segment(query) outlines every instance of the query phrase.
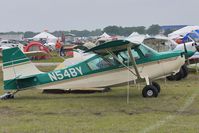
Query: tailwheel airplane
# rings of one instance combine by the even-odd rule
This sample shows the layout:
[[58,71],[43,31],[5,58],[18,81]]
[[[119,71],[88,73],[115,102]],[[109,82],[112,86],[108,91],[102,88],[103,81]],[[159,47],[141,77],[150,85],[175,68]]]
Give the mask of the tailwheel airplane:
[[[36,88],[43,89],[53,89],[57,88],[61,89],[92,88],[108,88],[121,85],[131,81],[138,82],[145,81],[147,85],[143,88],[142,93],[143,97],[157,97],[160,91],[160,85],[153,80],[165,77],[178,72],[185,62],[185,56],[183,51],[172,51],[161,53],[155,51],[143,44],[139,42],[132,40],[126,39],[121,40],[117,40],[108,42],[95,47],[90,49],[85,52],[92,52],[96,54],[83,61],[61,69],[48,72],[42,72],[37,69],[20,49],[16,47],[16,48],[7,49],[3,50],[3,70],[4,90],[8,92],[0,97],[3,99],[7,99],[14,98],[14,95],[19,91]],[[188,52],[189,54],[193,54],[193,52]]]

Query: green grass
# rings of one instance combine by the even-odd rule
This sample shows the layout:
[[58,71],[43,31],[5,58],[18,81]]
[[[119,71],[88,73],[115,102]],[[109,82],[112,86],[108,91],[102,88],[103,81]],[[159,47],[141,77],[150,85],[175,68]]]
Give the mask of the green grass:
[[[130,87],[130,101],[128,105],[126,102],[126,90],[127,86],[112,88],[112,91],[107,93],[83,94],[58,94],[54,95],[50,94],[42,94],[40,90],[29,90],[21,92],[16,95],[16,99],[12,100],[0,101],[0,132],[5,133],[135,133],[139,132],[162,133],[191,133],[199,132],[199,89],[199,75],[191,74],[187,79],[176,82],[168,82],[165,85],[164,80],[157,81],[161,84],[162,89],[158,98],[142,98],[141,93],[141,89],[134,87]],[[2,86],[2,75],[0,83]],[[195,97],[191,99],[194,93]],[[183,111],[179,110],[185,107]],[[49,71],[52,68],[48,68]],[[3,93],[2,89],[0,93]]]
[[[52,52],[48,55],[50,55],[50,58],[46,59],[36,60],[31,60],[35,63],[48,63],[51,62],[49,63],[59,62],[63,62],[65,57],[63,58],[61,58],[56,52]],[[66,58],[67,58],[67,57],[66,56]]]
[[34,63],[56,63],[59,62],[57,63],[62,62],[65,60],[59,57],[51,57],[48,59],[34,60],[31,61]]

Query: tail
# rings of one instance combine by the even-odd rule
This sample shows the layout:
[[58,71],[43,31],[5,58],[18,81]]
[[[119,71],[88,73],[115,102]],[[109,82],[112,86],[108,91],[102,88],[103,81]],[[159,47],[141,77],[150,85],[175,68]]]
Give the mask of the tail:
[[4,89],[10,90],[20,89],[18,84],[17,81],[21,79],[28,78],[26,77],[31,77],[34,75],[42,73],[42,72],[38,70],[26,55],[17,47],[13,48],[3,50],[2,54],[3,56],[3,65],[2,69],[3,71]]

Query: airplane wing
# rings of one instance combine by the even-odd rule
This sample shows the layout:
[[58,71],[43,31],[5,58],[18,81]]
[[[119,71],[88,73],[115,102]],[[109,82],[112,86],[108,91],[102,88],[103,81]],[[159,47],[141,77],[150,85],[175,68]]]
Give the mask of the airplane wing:
[[108,53],[107,50],[113,52],[122,51],[128,49],[126,48],[130,46],[131,48],[136,47],[140,45],[140,43],[132,42],[126,39],[122,39],[124,40],[118,40],[110,41],[105,43],[92,48],[84,52],[93,52],[97,54],[103,55]]

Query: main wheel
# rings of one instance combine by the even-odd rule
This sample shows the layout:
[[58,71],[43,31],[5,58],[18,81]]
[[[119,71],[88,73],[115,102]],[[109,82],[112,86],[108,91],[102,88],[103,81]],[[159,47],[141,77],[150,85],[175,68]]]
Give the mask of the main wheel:
[[14,95],[12,94],[10,97],[10,99],[14,99]]
[[143,88],[142,93],[143,97],[157,97],[158,95],[158,90],[155,86],[151,85],[147,85]]
[[188,66],[184,65],[180,68],[183,70],[183,74],[182,78],[186,78],[187,77],[189,72],[187,67]]
[[156,87],[158,91],[159,94],[161,89],[161,88],[159,84],[157,82],[153,81],[152,84],[152,85]]
[[105,88],[104,88],[103,92],[107,92],[111,91],[111,88],[107,87]]
[[182,67],[178,73],[176,73],[175,78],[176,82],[177,81],[181,80],[184,76],[184,73]]

